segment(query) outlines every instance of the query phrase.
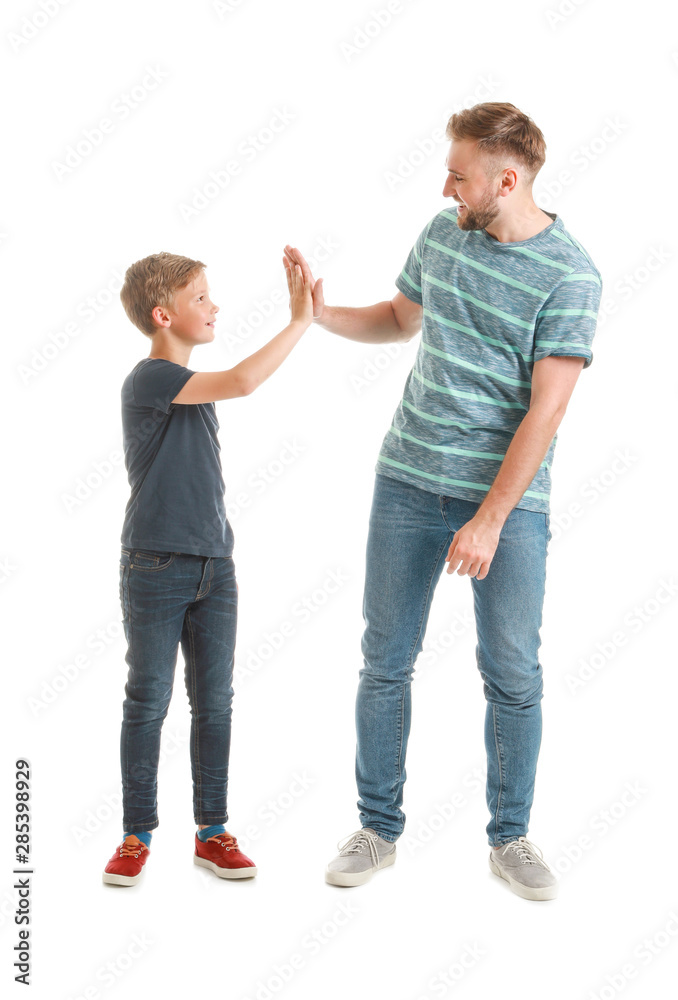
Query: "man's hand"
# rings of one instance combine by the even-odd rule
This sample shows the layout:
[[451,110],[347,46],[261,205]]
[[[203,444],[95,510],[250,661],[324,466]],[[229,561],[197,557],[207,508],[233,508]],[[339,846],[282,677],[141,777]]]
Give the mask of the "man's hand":
[[304,281],[309,281],[313,299],[313,319],[318,321],[321,317],[324,309],[323,282],[322,278],[314,280],[308,264],[297,248],[291,247],[289,244],[284,247],[285,255],[283,262],[287,260],[291,262],[293,266],[298,263],[301,267]]
[[458,566],[458,576],[467,574],[480,580],[486,577],[496,550],[501,532],[501,528],[482,520],[472,518],[456,532],[445,560],[449,562],[447,573],[453,573]]

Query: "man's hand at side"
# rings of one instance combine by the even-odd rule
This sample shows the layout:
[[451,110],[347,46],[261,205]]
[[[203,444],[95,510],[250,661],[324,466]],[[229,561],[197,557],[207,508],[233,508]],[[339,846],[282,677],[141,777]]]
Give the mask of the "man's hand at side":
[[451,573],[457,570],[459,576],[467,574],[480,580],[486,577],[496,550],[502,528],[474,517],[463,525],[455,534],[451,545],[445,560],[449,563],[446,573]]

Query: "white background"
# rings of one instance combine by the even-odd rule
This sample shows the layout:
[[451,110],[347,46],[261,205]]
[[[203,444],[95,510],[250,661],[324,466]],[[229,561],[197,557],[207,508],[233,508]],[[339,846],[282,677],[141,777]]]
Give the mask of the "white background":
[[[669,997],[678,935],[678,889],[670,860],[675,830],[675,309],[675,91],[678,74],[678,34],[658,3],[581,2],[459,5],[436,0],[395,3],[385,15],[385,0],[324,5],[306,0],[211,3],[43,1],[6,4],[3,10],[3,203],[1,212],[5,374],[2,568],[4,663],[0,908],[3,978],[14,976],[13,761],[27,756],[33,775],[32,995],[41,998],[143,997],[154,991],[255,998],[497,996],[534,998]],[[221,307],[215,341],[192,352],[192,369],[223,370],[258,349],[289,322],[281,248],[289,241],[315,260],[330,305],[365,305],[393,297],[395,279],[420,229],[442,207],[447,143],[430,140],[452,112],[484,100],[510,101],[533,118],[547,138],[547,160],[533,188],[537,205],[557,213],[601,270],[605,287],[591,368],[581,375],[558,435],[551,506],[552,528],[540,659],[545,672],[544,733],[529,835],[561,878],[559,899],[545,904],[523,901],[489,871],[484,786],[473,774],[484,765],[482,683],[477,673],[470,578],[442,574],[415,683],[405,798],[407,824],[395,866],[354,891],[327,886],[322,874],[340,839],[357,829],[353,710],[361,653],[364,555],[376,457],[419,345],[419,337],[389,354],[311,327],[280,370],[251,397],[217,403],[227,504],[244,490],[252,503],[231,511],[240,599],[228,824],[260,867],[257,879],[237,885],[194,867],[187,701],[180,653],[159,774],[159,823],[143,880],[125,892],[102,884],[101,871],[121,837],[119,737],[126,666],[118,593],[119,536],[129,491],[121,452],[120,387],[150,345],[123,313],[117,292],[126,266],[149,253],[168,250],[204,260],[214,301]],[[180,211],[233,158],[241,171],[188,222]],[[60,177],[57,165],[105,117],[113,130]],[[242,147],[278,113],[291,121],[253,158]],[[274,651],[270,639],[286,620],[296,630]],[[330,570],[347,578],[336,594],[324,588]],[[440,810],[457,793],[464,804],[443,821]],[[133,93],[137,104],[124,118],[115,109]],[[279,463],[290,441],[301,451],[293,462]],[[305,598],[314,606],[307,622],[295,611]],[[257,487],[262,466],[273,482]]]

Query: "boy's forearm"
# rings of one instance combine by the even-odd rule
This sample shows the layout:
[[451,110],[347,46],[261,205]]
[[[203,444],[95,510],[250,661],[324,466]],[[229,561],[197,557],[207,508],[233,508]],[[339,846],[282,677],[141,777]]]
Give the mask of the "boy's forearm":
[[365,343],[385,343],[409,339],[398,324],[390,301],[386,300],[371,306],[357,307],[324,306],[321,319],[313,321],[328,331],[349,339]]
[[242,361],[230,370],[230,374],[235,375],[240,381],[246,395],[252,392],[274,373],[288,356],[303,334],[308,328],[308,324],[294,319],[286,327],[259,350]]

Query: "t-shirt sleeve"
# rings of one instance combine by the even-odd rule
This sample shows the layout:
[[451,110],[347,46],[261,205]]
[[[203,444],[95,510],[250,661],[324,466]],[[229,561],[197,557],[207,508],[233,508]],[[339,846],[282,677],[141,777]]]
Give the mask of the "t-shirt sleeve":
[[545,301],[537,316],[535,327],[534,351],[533,360],[537,361],[548,356],[580,356],[586,359],[583,367],[588,368],[594,359],[591,346],[595,332],[602,291],[602,283],[598,273],[588,270],[571,274],[563,278]]
[[138,405],[160,410],[165,413],[169,413],[172,401],[189,379],[195,372],[185,367],[163,359],[152,359],[144,365],[134,375],[133,390],[135,400]]
[[400,273],[397,277],[395,283],[399,291],[415,303],[422,305],[421,269],[424,253],[425,240],[433,220],[430,220],[421,232],[410,251],[404,266]]

